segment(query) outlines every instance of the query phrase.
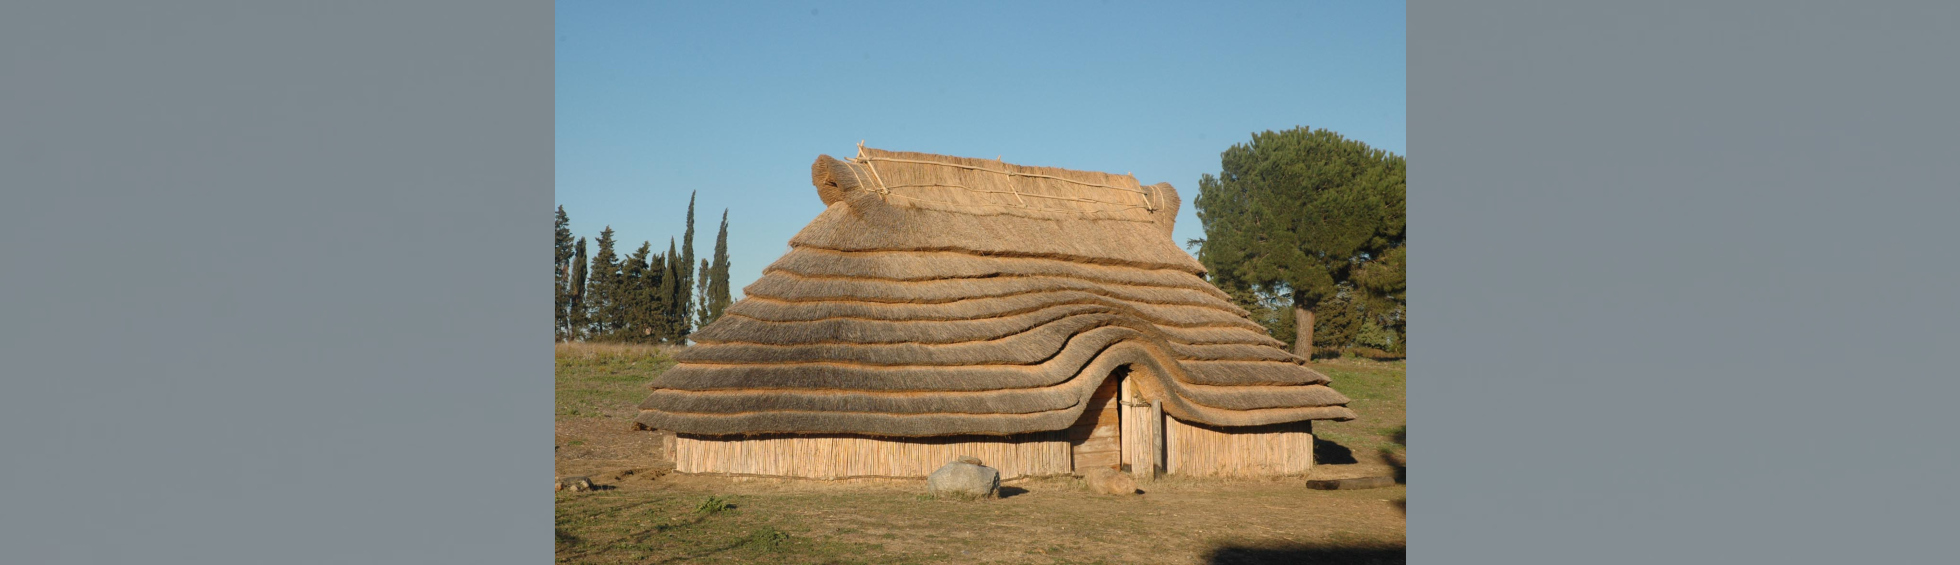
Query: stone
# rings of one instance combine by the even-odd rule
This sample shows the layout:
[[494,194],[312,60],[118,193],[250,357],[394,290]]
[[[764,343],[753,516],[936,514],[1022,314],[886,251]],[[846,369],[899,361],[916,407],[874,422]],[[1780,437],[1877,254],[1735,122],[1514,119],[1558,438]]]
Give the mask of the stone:
[[1353,478],[1308,480],[1306,486],[1311,489],[1326,490],[1352,490],[1382,488],[1393,486],[1397,483],[1393,477],[1375,476]]
[[1110,468],[1096,468],[1085,473],[1084,477],[1090,491],[1098,494],[1121,495],[1135,495],[1137,491],[1135,480],[1130,476]]
[[558,477],[556,480],[555,491],[559,491],[570,490],[574,492],[582,492],[594,490],[594,485],[587,476],[569,476],[567,477]]
[[965,499],[998,498],[1000,475],[996,469],[956,459],[928,475],[927,494],[934,496]]

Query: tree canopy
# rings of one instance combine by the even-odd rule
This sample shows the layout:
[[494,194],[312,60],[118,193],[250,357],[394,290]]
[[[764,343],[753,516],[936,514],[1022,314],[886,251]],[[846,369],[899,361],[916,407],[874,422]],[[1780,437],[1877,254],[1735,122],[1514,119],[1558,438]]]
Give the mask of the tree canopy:
[[[1313,312],[1327,302],[1352,291],[1355,302],[1380,308],[1401,303],[1401,272],[1406,222],[1405,206],[1406,166],[1404,158],[1327,130],[1303,128],[1256,133],[1249,143],[1236,144],[1221,154],[1221,173],[1203,176],[1194,204],[1206,235],[1197,256],[1210,272],[1212,282],[1233,295],[1249,296],[1251,291],[1287,293],[1306,324],[1313,324]],[[1314,332],[1302,331],[1295,353],[1309,355]],[[1341,316],[1342,336],[1353,337],[1359,326]]]

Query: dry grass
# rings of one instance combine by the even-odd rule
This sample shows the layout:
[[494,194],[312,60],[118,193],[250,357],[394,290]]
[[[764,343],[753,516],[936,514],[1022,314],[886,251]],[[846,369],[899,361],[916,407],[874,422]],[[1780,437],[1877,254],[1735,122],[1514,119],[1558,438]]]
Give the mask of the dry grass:
[[[629,421],[648,381],[671,364],[671,347],[567,343],[558,348],[559,474],[591,476],[601,491],[556,495],[559,563],[932,563],[952,561],[998,563],[1402,563],[1406,529],[1400,510],[1405,488],[1326,492],[1303,488],[1304,477],[1233,479],[1169,476],[1139,483],[1143,496],[1111,497],[1090,494],[1081,478],[1039,477],[1003,481],[1003,499],[977,503],[924,498],[924,481],[871,479],[832,481],[688,476],[669,473],[671,462],[658,459],[651,433],[630,431]],[[1403,425],[1403,362],[1328,360],[1312,366],[1336,379],[1332,386],[1355,399],[1361,419],[1343,423],[1315,422],[1315,430],[1365,459],[1379,447],[1392,447],[1387,434]]]
[[[1004,482],[1005,499],[972,502],[923,497],[923,483],[896,481],[839,483],[810,481],[738,480],[670,475],[651,480],[627,481],[614,490],[558,495],[558,560],[562,563],[700,562],[705,563],[932,563],[951,561],[993,563],[1400,563],[1406,528],[1392,501],[1403,496],[1401,487],[1369,491],[1316,491],[1303,488],[1297,480],[1163,480],[1141,484],[1144,495],[1120,497],[1091,494],[1077,478],[1046,478]],[[712,496],[731,507],[717,512],[700,511]],[[1359,554],[1368,559],[1319,560],[1321,556]]]
[[558,420],[573,417],[597,417],[629,419],[637,414],[636,404],[647,395],[647,385],[653,378],[673,365],[677,347],[660,345],[570,342],[555,344],[556,414]]

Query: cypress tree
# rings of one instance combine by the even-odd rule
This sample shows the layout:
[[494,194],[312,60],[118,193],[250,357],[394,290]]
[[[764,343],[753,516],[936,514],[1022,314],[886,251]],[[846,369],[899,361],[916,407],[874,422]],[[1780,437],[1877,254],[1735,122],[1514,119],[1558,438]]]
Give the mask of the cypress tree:
[[648,318],[648,343],[662,343],[671,339],[671,320],[667,314],[671,307],[671,286],[675,281],[675,274],[671,266],[673,259],[670,248],[670,253],[657,255],[657,260],[648,267],[650,277],[644,290],[647,304],[645,312]]
[[[676,315],[677,309],[684,313],[684,305],[676,303],[681,295],[678,260],[664,260],[661,284],[657,291],[659,302],[657,308],[662,324],[658,334],[661,341],[674,342],[681,338],[681,326],[685,323],[684,316]],[[670,237],[670,249],[666,257],[675,257],[675,243]]]
[[696,303],[693,308],[692,315],[696,322],[695,328],[698,329],[705,326],[711,321],[708,314],[708,289],[713,271],[708,259],[703,258],[697,272],[701,274],[697,277],[696,298]]
[[572,234],[569,228],[568,217],[561,204],[555,213],[555,238],[554,249],[555,253],[554,274],[554,334],[558,340],[569,340],[569,320],[571,295],[571,261],[574,255]]
[[577,241],[575,253],[573,260],[569,292],[570,294],[567,319],[567,340],[579,339],[588,332],[589,317],[584,302],[587,291],[587,247],[585,238],[581,237]]
[[1310,356],[1314,342],[1315,312],[1350,280],[1358,267],[1402,245],[1404,237],[1405,159],[1327,130],[1300,128],[1277,133],[1269,131],[1255,134],[1250,144],[1236,144],[1221,154],[1221,174],[1203,176],[1194,203],[1205,231],[1198,257],[1210,271],[1212,282],[1227,291],[1254,289],[1290,293],[1297,331],[1294,350],[1297,355]]
[[694,280],[698,276],[693,269],[694,256],[693,245],[695,230],[695,193],[691,192],[685,222],[685,230],[682,242],[680,259],[676,267],[678,277],[677,292],[670,314],[676,328],[676,341],[683,342],[691,331],[690,305],[693,301],[692,292],[695,286]]
[[589,284],[592,291],[588,303],[592,317],[592,329],[595,337],[608,337],[618,326],[617,309],[620,273],[620,264],[614,249],[613,231],[608,225],[601,233],[597,241],[598,249],[591,261]]
[[658,273],[649,268],[659,263],[659,258],[651,256],[650,242],[643,242],[642,246],[626,259],[622,271],[619,293],[620,299],[615,316],[620,322],[617,337],[620,341],[643,342],[656,338],[653,334],[658,325],[653,315],[657,308],[651,304],[650,294],[644,290],[657,279]]
[[718,319],[731,302],[729,278],[730,262],[727,251],[728,212],[725,208],[717,236],[712,267],[710,275],[712,279],[709,284],[706,298],[707,316],[704,324]]

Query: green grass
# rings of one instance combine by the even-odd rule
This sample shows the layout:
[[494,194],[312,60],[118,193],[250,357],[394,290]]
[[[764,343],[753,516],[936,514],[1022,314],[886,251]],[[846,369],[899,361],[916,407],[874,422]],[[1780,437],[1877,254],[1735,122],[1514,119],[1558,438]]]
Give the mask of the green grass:
[[1317,436],[1351,449],[1357,458],[1364,459],[1384,448],[1398,454],[1404,453],[1404,448],[1393,440],[1397,432],[1406,428],[1406,361],[1382,362],[1359,360],[1323,360],[1312,365],[1314,369],[1329,376],[1333,381],[1330,386],[1352,399],[1348,405],[1360,418],[1346,422],[1316,422],[1314,429]]
[[656,376],[674,364],[672,348],[664,346],[620,344],[562,343],[556,345],[556,417],[605,417],[630,418],[635,412],[635,407],[647,394],[647,384]]

